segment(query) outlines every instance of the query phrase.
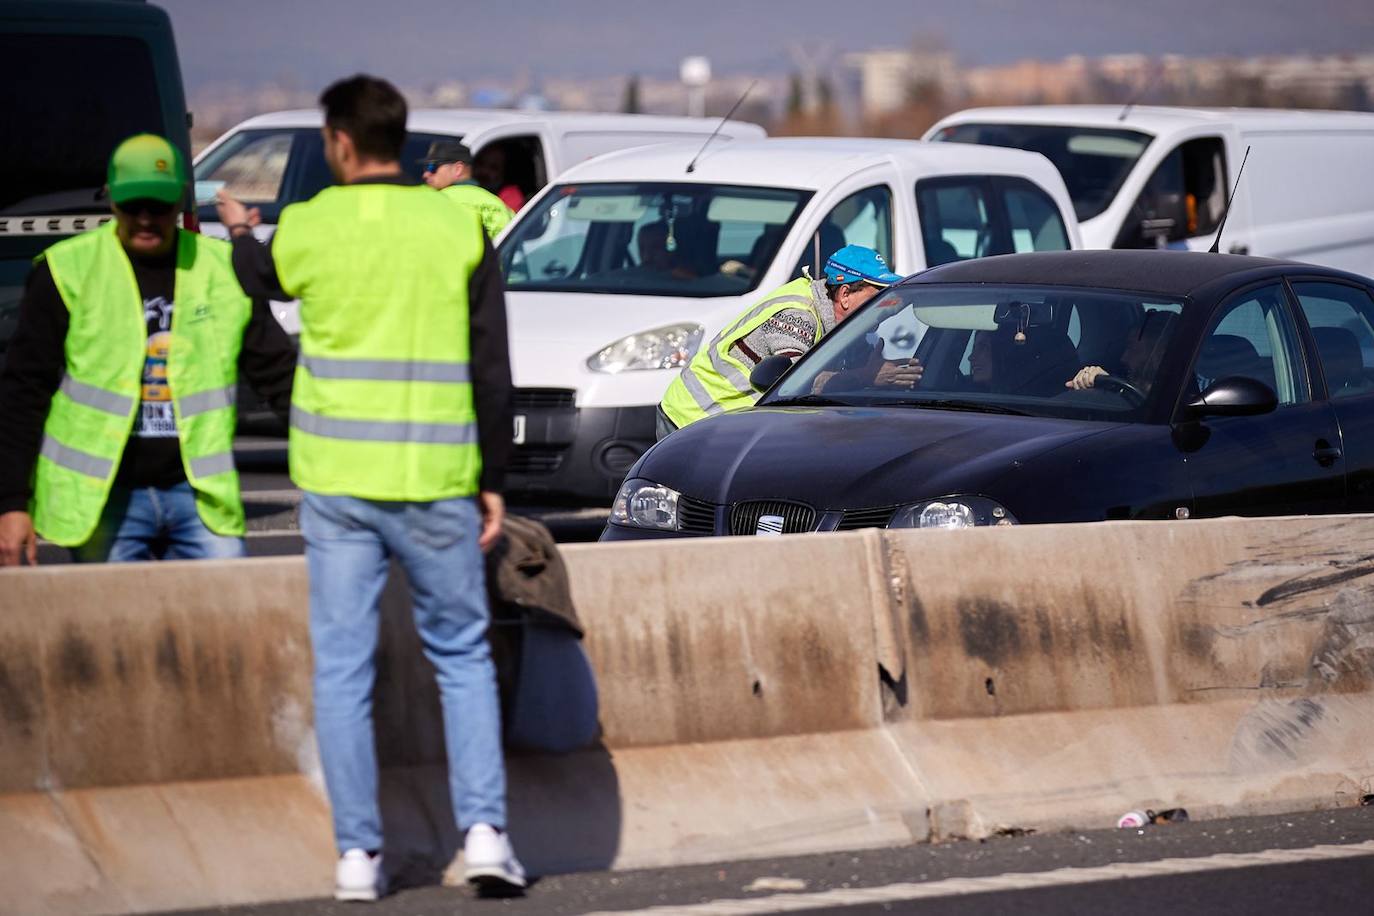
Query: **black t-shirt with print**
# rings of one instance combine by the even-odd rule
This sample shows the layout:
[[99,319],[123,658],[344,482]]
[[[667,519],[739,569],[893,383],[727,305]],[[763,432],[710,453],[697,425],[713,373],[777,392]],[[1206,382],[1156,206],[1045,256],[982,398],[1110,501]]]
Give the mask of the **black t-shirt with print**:
[[152,261],[131,260],[142,299],[148,336],[141,390],[141,401],[115,481],[116,486],[132,488],[150,487],[165,488],[174,486],[186,479],[166,375],[166,357],[170,334],[175,285],[175,254]]

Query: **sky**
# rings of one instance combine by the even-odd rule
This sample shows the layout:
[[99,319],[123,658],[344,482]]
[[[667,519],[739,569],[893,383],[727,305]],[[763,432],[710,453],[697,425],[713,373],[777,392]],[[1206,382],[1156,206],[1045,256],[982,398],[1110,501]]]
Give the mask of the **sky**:
[[790,0],[786,3],[751,0],[502,0],[462,3],[451,0],[231,0],[152,0],[172,17],[186,80],[191,91],[210,83],[289,82],[311,90],[343,75],[365,70],[409,86],[451,80],[507,79],[524,73],[536,78],[674,74],[683,55],[708,55],[716,73],[780,73],[792,69],[791,54],[830,56],[860,50],[908,46],[916,36],[938,37],[968,65],[1129,52],[1199,56],[1311,52],[1374,51],[1374,0],[930,0]]

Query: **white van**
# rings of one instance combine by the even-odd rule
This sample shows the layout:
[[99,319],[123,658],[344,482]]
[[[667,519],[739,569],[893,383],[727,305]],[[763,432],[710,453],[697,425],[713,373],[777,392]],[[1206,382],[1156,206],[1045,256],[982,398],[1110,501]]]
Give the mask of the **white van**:
[[654,441],[654,411],[666,387],[699,347],[752,302],[798,276],[847,243],[878,249],[897,272],[911,273],[933,264],[1002,253],[1082,247],[1069,196],[1060,175],[1042,155],[910,141],[795,138],[714,144],[699,156],[700,144],[667,144],[605,155],[570,169],[524,209],[502,236],[499,253],[506,282],[516,399],[515,452],[507,483],[512,491],[604,500],[613,496],[625,472]]
[[1211,246],[1247,147],[1251,150],[1222,238],[1221,251],[1306,261],[1363,274],[1374,272],[1374,181],[1370,180],[1374,151],[1374,113],[1099,106],[1035,106],[971,109],[946,117],[932,128],[925,139],[1018,148],[1042,153],[1060,169],[1072,197],[1087,248],[1173,247],[1205,250]]

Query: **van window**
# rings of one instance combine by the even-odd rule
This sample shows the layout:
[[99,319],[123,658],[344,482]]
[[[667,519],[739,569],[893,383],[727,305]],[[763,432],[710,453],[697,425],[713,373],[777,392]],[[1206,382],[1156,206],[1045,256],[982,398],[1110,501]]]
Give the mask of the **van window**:
[[1317,348],[1330,397],[1338,399],[1374,393],[1374,302],[1365,290],[1341,284],[1314,282],[1294,282],[1293,287],[1310,328]]
[[981,175],[921,180],[916,185],[917,205],[927,266],[931,267],[955,261],[1024,251],[1065,250],[1070,247],[1067,230],[1055,202],[1041,189],[1025,178]]
[[954,125],[944,128],[934,136],[934,140],[1006,147],[1041,153],[1055,165],[1065,182],[1078,220],[1085,221],[1103,212],[1112,202],[1121,186],[1153,138],[1149,134],[1132,130],[1073,127],[1064,125],[979,123]]
[[[238,131],[212,150],[195,165],[196,181],[224,181],[228,191],[247,204],[259,207],[265,222],[276,223],[285,205],[309,199],[334,181],[324,157],[320,131],[315,128],[268,128]],[[422,159],[432,142],[453,136],[410,132],[403,147],[401,163],[407,174],[417,181],[422,179]],[[213,204],[199,208],[201,222],[216,222],[218,218]]]
[[851,244],[861,245],[876,250],[889,265],[893,265],[892,236],[892,192],[887,185],[878,185],[860,191],[847,197],[834,207],[812,231],[806,248],[788,277],[794,279],[801,276],[803,267],[810,267],[812,277],[819,277],[825,260],[837,250]]
[[1168,244],[1215,233],[1224,213],[1228,191],[1224,142],[1216,136],[1187,141],[1171,151],[1153,173],[1126,218],[1114,248],[1164,247]]
[[690,183],[643,182],[558,185],[520,215],[500,244],[500,260],[509,290],[552,291],[694,297],[739,295],[753,289],[767,270],[811,193],[796,190]]
[[149,44],[137,38],[90,35],[29,34],[0,34],[0,57],[5,63],[5,128],[0,135],[0,215],[104,212],[109,204],[95,195],[105,185],[107,160],[117,144],[139,132],[167,134],[162,105],[163,97]]

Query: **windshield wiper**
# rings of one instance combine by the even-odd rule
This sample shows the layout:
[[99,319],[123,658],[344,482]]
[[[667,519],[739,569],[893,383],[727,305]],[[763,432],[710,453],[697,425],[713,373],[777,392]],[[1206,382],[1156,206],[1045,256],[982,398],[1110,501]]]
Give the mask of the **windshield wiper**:
[[957,399],[904,399],[904,400],[876,402],[874,406],[889,406],[912,407],[1021,416],[1029,416],[1026,412],[1001,405],[969,400]]
[[759,405],[763,407],[784,406],[857,406],[850,402],[837,399],[823,395],[815,394],[809,394],[786,398],[775,399]]

